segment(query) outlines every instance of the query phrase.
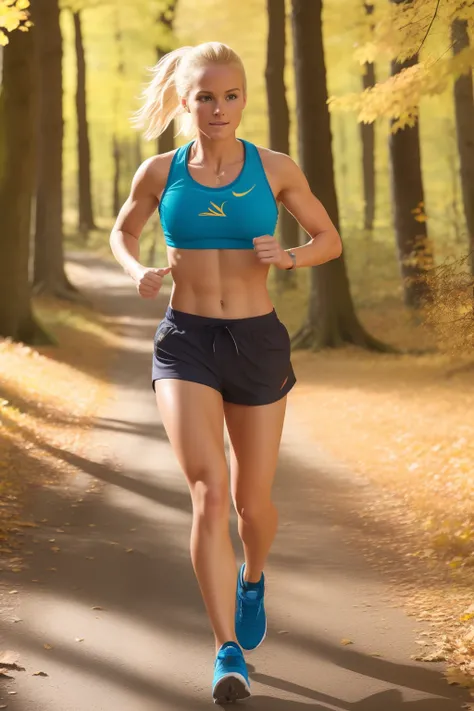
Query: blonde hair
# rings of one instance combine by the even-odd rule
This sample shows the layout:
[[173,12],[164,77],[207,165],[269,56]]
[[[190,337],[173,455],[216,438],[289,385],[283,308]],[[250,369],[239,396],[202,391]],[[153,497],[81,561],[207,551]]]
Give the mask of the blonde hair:
[[181,47],[166,54],[149,70],[152,75],[152,79],[145,87],[142,93],[143,104],[133,117],[132,122],[135,127],[144,129],[144,137],[150,140],[157,138],[164,132],[173,119],[179,119],[180,127],[176,134],[184,133],[188,134],[192,133],[192,125],[191,118],[184,110],[180,99],[188,95],[191,85],[194,71],[209,64],[234,65],[238,66],[242,73],[245,93],[246,89],[246,79],[244,67],[242,61],[235,51],[225,44],[217,42],[207,42],[194,47],[190,46]]

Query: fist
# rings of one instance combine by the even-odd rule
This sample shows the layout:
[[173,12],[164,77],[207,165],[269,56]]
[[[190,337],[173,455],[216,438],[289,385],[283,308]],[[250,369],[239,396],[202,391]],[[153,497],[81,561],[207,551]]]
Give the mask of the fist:
[[145,299],[152,299],[156,297],[160,290],[163,282],[163,278],[171,271],[171,267],[159,268],[151,268],[143,267],[141,271],[135,278],[138,294]]
[[264,235],[253,239],[254,248],[258,259],[263,264],[274,264],[277,268],[284,269],[292,266],[292,262],[291,258],[281,246],[276,238],[269,235]]

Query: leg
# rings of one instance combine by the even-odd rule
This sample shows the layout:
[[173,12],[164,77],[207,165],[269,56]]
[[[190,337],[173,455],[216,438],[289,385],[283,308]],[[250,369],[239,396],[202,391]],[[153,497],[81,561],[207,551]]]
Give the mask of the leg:
[[238,517],[239,534],[243,542],[245,558],[245,580],[258,583],[277,529],[278,516],[277,511],[271,500],[271,493],[277,461],[286,406],[286,396],[273,404],[260,406],[248,406],[225,403],[225,418],[232,446],[231,459],[231,484],[233,501]]
[[236,573],[236,563],[229,532],[229,516],[228,475],[223,438],[223,407],[221,394],[213,388],[193,382],[175,379],[156,380],[155,386],[157,403],[168,437],[179,462],[186,476],[192,499],[193,509],[193,519],[190,545],[192,562],[214,633],[217,649],[226,641],[235,640],[234,624]]

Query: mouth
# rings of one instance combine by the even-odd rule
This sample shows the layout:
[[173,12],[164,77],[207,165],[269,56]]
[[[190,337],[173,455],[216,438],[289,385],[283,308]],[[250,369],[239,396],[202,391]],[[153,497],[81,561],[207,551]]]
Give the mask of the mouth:
[[228,125],[229,122],[210,122],[210,125],[215,126],[223,126]]

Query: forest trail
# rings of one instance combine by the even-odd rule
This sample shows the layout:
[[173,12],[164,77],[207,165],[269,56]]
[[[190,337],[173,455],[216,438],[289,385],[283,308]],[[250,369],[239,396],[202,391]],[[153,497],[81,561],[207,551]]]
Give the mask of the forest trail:
[[[81,289],[122,335],[122,347],[110,368],[113,389],[90,434],[86,458],[64,451],[60,455],[77,469],[77,476],[62,486],[41,489],[30,513],[35,520],[48,520],[43,529],[26,529],[27,547],[34,550],[29,569],[17,574],[5,572],[6,583],[19,592],[10,598],[11,608],[2,622],[2,647],[19,653],[24,671],[0,687],[0,707],[13,711],[154,711],[213,708],[210,696],[214,645],[189,559],[190,504],[187,488],[160,422],[150,384],[152,336],[168,300],[166,290],[155,303],[139,299],[129,278],[116,266],[88,255],[72,257],[82,278]],[[353,526],[350,511],[342,508],[350,491],[358,492],[364,483],[319,450],[317,442],[306,439],[299,425],[298,407],[290,397],[274,494],[280,513],[280,527],[266,571],[269,630],[265,645],[248,657],[253,696],[244,706],[269,711],[294,711],[308,707],[318,711],[460,711],[467,700],[467,693],[444,682],[441,665],[414,662],[417,633],[423,626],[391,604],[385,581],[369,566],[363,556],[344,542]],[[233,518],[233,538],[239,561],[241,556]],[[45,573],[54,566],[54,575]]]

